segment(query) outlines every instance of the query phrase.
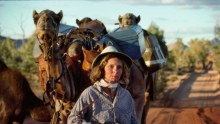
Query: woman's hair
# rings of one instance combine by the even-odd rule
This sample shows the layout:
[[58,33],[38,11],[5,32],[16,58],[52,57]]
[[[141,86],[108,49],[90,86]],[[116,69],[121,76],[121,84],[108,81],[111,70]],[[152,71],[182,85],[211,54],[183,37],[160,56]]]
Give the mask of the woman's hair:
[[113,58],[117,58],[122,61],[123,65],[123,70],[122,74],[120,78],[120,84],[123,86],[127,86],[129,79],[129,75],[130,71],[128,67],[127,66],[127,65],[120,57],[115,54],[112,54],[110,53],[106,55],[97,66],[93,68],[90,74],[90,78],[93,84],[94,83],[97,81],[98,81],[103,78],[105,73],[104,70],[105,66],[106,66],[109,59]]

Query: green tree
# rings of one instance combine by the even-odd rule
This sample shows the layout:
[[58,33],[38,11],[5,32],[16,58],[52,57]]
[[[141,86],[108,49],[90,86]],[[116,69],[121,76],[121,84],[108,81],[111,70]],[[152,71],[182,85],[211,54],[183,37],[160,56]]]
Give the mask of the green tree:
[[175,69],[176,68],[175,61],[175,57],[173,51],[171,51],[173,50],[169,51],[169,55],[167,59],[167,63],[166,66],[168,69]]
[[177,38],[177,39],[174,46],[175,46],[172,50],[172,51],[174,58],[175,65],[176,69],[183,67],[183,64],[182,64],[184,60],[183,59],[182,57],[184,52],[186,48],[186,44],[185,46],[181,38]]
[[195,65],[195,60],[196,62],[195,58],[191,55],[189,48],[186,48],[184,52],[182,57],[184,61],[183,60],[183,65],[187,67],[194,67]]
[[20,69],[24,72],[28,74],[30,72],[34,72],[32,71],[36,72],[37,68],[35,61],[35,58],[33,57],[33,53],[34,41],[35,43],[34,37],[29,38],[28,40],[19,50],[22,54],[23,55],[22,58],[23,62],[21,63],[20,64]]
[[16,68],[17,69],[27,76],[28,79],[32,74],[33,70],[36,72],[37,70],[37,65],[35,62],[35,58],[34,60],[33,56],[34,38],[32,37],[22,44],[21,48],[16,48],[16,44],[15,46],[16,41],[13,41],[9,38],[8,37],[5,41],[1,41],[0,44],[0,51],[1,49],[0,55],[0,59],[1,59],[10,67]]
[[219,71],[220,73],[220,44],[212,46],[211,52],[212,54],[212,60],[215,66],[215,69]]
[[189,46],[190,52],[193,57],[193,59],[194,57],[197,65],[200,64],[201,64],[202,68],[205,69],[206,65],[206,61],[210,51],[210,42],[208,40],[200,39],[193,39],[189,42]]
[[0,59],[1,59],[6,63],[7,63],[8,66],[13,67],[14,65],[15,57],[17,60],[17,55],[20,53],[17,53],[15,42],[13,41],[9,38],[8,38],[5,40],[0,42],[0,51],[1,49],[0,55]]

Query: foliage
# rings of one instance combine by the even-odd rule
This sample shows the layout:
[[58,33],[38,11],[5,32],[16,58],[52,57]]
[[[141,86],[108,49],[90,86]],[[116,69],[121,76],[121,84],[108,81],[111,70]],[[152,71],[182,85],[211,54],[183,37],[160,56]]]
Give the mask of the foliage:
[[166,77],[167,75],[165,73],[165,69],[164,68],[162,69],[157,72],[156,87],[156,94],[154,95],[158,96],[161,92],[163,92],[166,86],[166,80],[167,82]]
[[219,71],[217,72],[220,72],[220,44],[216,45],[212,47],[212,51],[213,59],[212,57],[215,67],[215,69]]
[[195,67],[197,67],[205,69],[208,61],[207,58],[209,56],[211,47],[211,43],[209,40],[201,39],[193,39],[189,42],[189,46],[184,45],[183,42],[181,38],[177,38],[176,43],[175,41],[174,47],[170,52],[169,50],[169,54],[168,63],[167,61],[168,68],[175,68],[175,69],[178,75],[179,74],[190,72],[193,71]]
[[174,51],[169,51],[169,57],[168,55],[166,66],[167,68],[172,70],[176,68],[175,59]]
[[[212,58],[214,62],[215,67],[220,73],[220,44],[216,44],[218,45],[214,45],[211,50],[213,51],[211,52],[213,56],[212,57]],[[215,36],[216,37],[220,39],[220,25],[218,24],[216,24],[214,28],[214,32]]]
[[19,54],[20,53],[16,52],[16,47],[15,42],[12,42],[11,39],[8,38],[4,41],[0,41],[0,48],[1,50],[0,55],[0,59],[4,61],[6,63],[7,63],[8,66],[12,66],[14,65],[14,61],[20,61],[20,57],[18,56]]
[[195,61],[197,65],[197,66],[202,67],[204,70],[206,65],[208,54],[209,56],[210,48],[210,42],[208,40],[200,39],[201,40],[197,39],[193,39],[189,42],[189,46],[190,54],[191,54],[194,59],[195,57]]
[[183,66],[183,61],[184,61],[182,57],[183,54],[186,48],[186,47],[183,43],[182,39],[181,38],[177,38],[177,40],[174,46],[176,46],[172,49],[172,53],[174,58],[175,68],[176,70],[181,67]]
[[22,72],[23,74],[27,76],[27,78],[30,78],[33,73],[36,73],[37,67],[35,61],[35,60],[32,55],[33,51],[34,42],[34,38],[32,36],[31,38],[24,42],[21,48],[16,48],[15,42],[8,38],[4,41],[0,41],[0,48],[1,50],[0,55],[0,59],[1,59],[10,67],[15,68]]
[[196,61],[192,54],[190,53],[190,49],[188,48],[186,49],[185,50],[182,56],[182,57],[184,61],[183,62],[183,66],[192,67],[196,66],[195,65],[195,61]]

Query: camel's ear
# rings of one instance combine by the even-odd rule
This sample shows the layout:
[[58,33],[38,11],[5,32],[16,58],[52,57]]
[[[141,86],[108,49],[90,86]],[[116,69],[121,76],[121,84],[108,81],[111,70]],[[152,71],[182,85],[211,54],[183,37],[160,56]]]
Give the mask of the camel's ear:
[[141,18],[140,19],[140,14],[137,18],[136,16],[136,24],[138,24],[139,23]]
[[37,10],[33,10],[32,15],[35,25],[36,25],[39,18],[39,16],[37,12],[35,11]]
[[76,24],[79,26],[80,26],[80,22],[77,18],[76,20]]
[[63,13],[61,9],[60,11],[57,15],[58,17],[56,21],[58,22],[56,23],[60,23],[60,22],[63,16]]
[[122,23],[122,16],[120,14],[118,18],[119,23]]

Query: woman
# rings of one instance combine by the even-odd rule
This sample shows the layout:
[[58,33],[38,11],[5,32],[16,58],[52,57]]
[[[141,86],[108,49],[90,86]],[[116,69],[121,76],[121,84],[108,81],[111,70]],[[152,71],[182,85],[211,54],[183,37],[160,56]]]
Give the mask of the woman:
[[78,123],[82,123],[84,121],[94,123],[106,123],[106,124],[110,123],[130,124],[134,124],[138,123],[136,117],[134,106],[134,102],[128,90],[124,89],[128,82],[129,69],[132,64],[132,60],[126,55],[117,51],[113,46],[108,46],[103,50],[101,54],[97,56],[92,65],[92,71],[90,77],[94,84],[86,89],[84,91],[76,103],[70,114],[68,118],[68,124]]

